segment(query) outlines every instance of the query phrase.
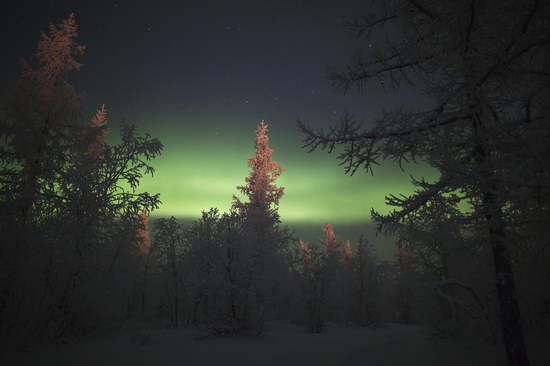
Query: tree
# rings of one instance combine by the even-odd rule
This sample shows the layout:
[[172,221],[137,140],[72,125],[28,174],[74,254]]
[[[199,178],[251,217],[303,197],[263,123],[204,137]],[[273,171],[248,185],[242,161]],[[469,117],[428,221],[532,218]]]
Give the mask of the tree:
[[325,245],[328,252],[338,252],[343,243],[342,239],[335,235],[333,225],[330,223],[325,223],[322,228],[325,234],[325,239],[318,239],[324,245]]
[[186,238],[189,249],[186,259],[187,269],[187,281],[189,289],[191,301],[189,311],[189,321],[194,325],[212,324],[216,316],[216,296],[219,292],[220,260],[223,256],[219,249],[221,245],[219,231],[220,212],[217,209],[213,208],[208,211],[203,211],[201,217],[190,225],[186,233]]
[[408,256],[413,258],[414,265],[419,273],[428,275],[437,280],[447,279],[455,277],[453,259],[457,256],[458,252],[466,250],[468,245],[472,245],[464,236],[466,219],[457,206],[461,199],[455,195],[444,196],[440,195],[434,195],[429,202],[416,210],[414,215],[409,215],[406,219],[399,222],[391,223],[392,231],[396,233],[399,238],[400,254],[404,254],[404,247],[409,251]]
[[[234,240],[230,240],[229,229],[227,240],[227,254],[228,264],[234,265],[238,263],[240,258],[241,266],[245,263],[246,267],[242,269],[245,279],[240,290],[245,294],[243,316],[243,322],[254,323],[251,328],[257,332],[261,333],[269,304],[279,284],[277,277],[277,271],[284,271],[283,250],[289,235],[286,228],[281,228],[278,212],[279,202],[284,193],[284,188],[276,186],[276,180],[284,171],[279,163],[273,160],[272,155],[273,151],[269,146],[268,125],[263,119],[257,127],[255,139],[255,155],[247,160],[250,173],[245,179],[246,185],[236,187],[242,193],[247,196],[248,202],[241,202],[237,197],[233,197],[233,208],[237,210],[224,218],[228,223],[235,222],[240,223],[241,234],[243,238],[240,245],[235,245]],[[234,217],[241,217],[236,222]]]
[[290,268],[296,283],[303,297],[305,308],[307,330],[311,333],[322,333],[327,314],[328,281],[327,264],[327,252],[320,250],[319,245],[312,245],[300,239],[300,249],[294,252],[294,256]]
[[134,126],[124,123],[120,125],[121,141],[115,145],[106,145],[105,138],[108,131],[105,106],[101,107],[88,123],[80,123],[82,99],[71,84],[69,76],[82,65],[75,58],[83,54],[84,47],[76,42],[77,28],[75,17],[71,15],[59,25],[50,25],[49,34],[42,34],[36,55],[39,65],[35,68],[23,61],[23,75],[14,85],[3,107],[6,118],[1,121],[0,136],[3,141],[0,147],[0,235],[4,241],[1,247],[0,324],[2,330],[27,336],[58,337],[86,331],[99,317],[106,318],[106,312],[116,313],[121,308],[107,305],[106,299],[112,300],[119,278],[125,278],[119,270],[120,263],[130,267],[130,257],[136,250],[134,244],[140,225],[137,218],[142,210],[151,211],[160,204],[159,195],[136,191],[144,174],[153,174],[154,169],[149,162],[162,151],[162,144],[151,136],[139,137]]
[[190,226],[186,232],[189,249],[188,263],[191,286],[190,320],[195,324],[206,328],[209,333],[218,334],[239,334],[252,332],[261,333],[274,296],[280,285],[280,273],[287,270],[284,263],[283,249],[288,237],[287,230],[279,227],[278,204],[285,190],[281,187],[277,187],[276,182],[283,170],[279,164],[273,160],[267,132],[268,124],[263,120],[258,126],[255,139],[255,155],[247,160],[250,173],[245,179],[246,184],[236,188],[249,199],[246,203],[233,195],[233,206],[230,212],[221,215],[215,208],[203,213],[201,218]]
[[139,233],[138,250],[139,253],[144,256],[147,256],[151,247],[151,242],[149,226],[149,215],[146,211],[142,211],[140,216],[140,220],[142,227]]
[[373,217],[381,230],[386,230],[389,223],[402,220],[432,199],[434,195],[461,192],[473,211],[469,218],[483,235],[493,255],[494,273],[500,308],[500,318],[507,357],[509,365],[528,365],[528,361],[516,292],[510,247],[512,243],[508,230],[519,223],[513,213],[518,196],[540,208],[533,197],[548,197],[548,163],[540,160],[537,156],[548,156],[549,145],[541,141],[542,136],[550,136],[547,104],[550,82],[548,50],[550,46],[549,28],[550,6],[545,2],[534,0],[527,4],[510,1],[461,2],[443,3],[435,1],[402,1],[376,3],[377,14],[369,14],[350,23],[350,28],[368,39],[375,39],[376,27],[385,25],[400,36],[376,44],[371,52],[360,53],[353,57],[344,72],[330,71],[335,87],[347,92],[355,86],[361,90],[367,81],[377,79],[385,88],[398,89],[402,83],[421,85],[426,94],[432,98],[436,108],[411,112],[402,107],[386,113],[372,127],[347,115],[328,132],[318,131],[299,121],[297,126],[306,136],[304,142],[311,150],[322,148],[332,151],[338,146],[344,146],[339,156],[351,174],[360,168],[371,171],[373,165],[386,156],[400,163],[422,159],[440,171],[442,176],[435,182],[417,181],[418,191],[410,197],[389,196],[388,201],[400,209],[385,217],[374,212]]
[[354,252],[349,240],[345,241],[335,234],[333,224],[326,223],[321,227],[325,235],[323,239],[319,238],[317,246],[310,244],[299,238],[299,250],[295,250],[291,262],[291,271],[302,294],[305,305],[308,330],[313,333],[321,333],[326,319],[340,322],[350,320],[356,321],[360,326],[365,326],[374,320],[373,297],[371,293],[376,279],[376,259],[372,253],[367,241],[361,237]]
[[349,244],[349,253],[346,249],[346,261],[347,267],[350,273],[349,279],[350,285],[351,304],[350,314],[356,324],[363,327],[371,324],[376,320],[375,307],[375,302],[377,279],[378,261],[368,241],[361,236],[357,243],[355,251],[352,251],[348,240],[345,244],[345,249]]
[[185,235],[183,227],[173,216],[169,219],[160,218],[154,222],[154,240],[151,247],[151,253],[153,257],[160,266],[168,272],[171,279],[171,291],[173,302],[170,307],[172,309],[171,316],[173,326],[177,328],[179,323],[178,318],[179,307],[178,304],[178,290],[179,284],[178,271],[185,249],[184,245]]
[[234,196],[234,207],[241,209],[246,209],[252,211],[267,212],[272,214],[276,213],[276,208],[279,204],[280,199],[284,193],[284,187],[277,187],[275,183],[277,179],[284,171],[280,165],[272,159],[273,150],[269,146],[269,139],[267,133],[268,124],[262,120],[258,126],[256,131],[255,144],[255,156],[248,159],[248,166],[250,170],[250,175],[245,179],[246,185],[236,187],[239,191],[248,197],[249,202],[244,203]]
[[[50,195],[45,189],[51,187],[52,172],[57,171],[65,162],[65,151],[76,128],[75,123],[82,110],[80,105],[81,99],[69,81],[69,76],[72,71],[78,71],[82,65],[74,58],[83,54],[86,47],[76,42],[78,28],[73,13],[58,25],[50,24],[48,35],[42,32],[36,55],[38,66],[35,70],[26,60],[22,60],[23,77],[15,84],[5,105],[7,120],[0,131],[1,137],[7,142],[3,147],[2,159],[9,169],[4,176],[18,180],[10,182],[10,189],[16,189],[14,195],[18,202],[17,211],[8,215],[16,215],[24,222],[33,219],[33,208],[37,203],[37,195]],[[35,207],[39,214],[42,208]]]

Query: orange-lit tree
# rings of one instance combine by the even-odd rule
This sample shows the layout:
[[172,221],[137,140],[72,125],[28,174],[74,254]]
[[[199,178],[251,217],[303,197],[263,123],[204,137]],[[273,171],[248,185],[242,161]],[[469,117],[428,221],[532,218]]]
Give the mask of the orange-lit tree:
[[282,249],[288,236],[285,229],[279,227],[279,219],[278,210],[279,202],[284,193],[284,188],[276,186],[276,181],[283,171],[281,165],[272,159],[273,150],[269,147],[268,124],[263,120],[257,127],[255,138],[255,155],[248,159],[250,174],[245,179],[245,185],[236,187],[248,199],[245,203],[235,196],[233,198],[233,212],[222,217],[221,223],[228,228],[222,231],[226,237],[223,241],[225,268],[225,282],[231,310],[227,317],[229,321],[229,331],[236,333],[251,331],[261,333],[270,299],[278,282],[276,273],[281,273],[284,267],[282,263]]
[[[135,251],[134,239],[138,231],[137,217],[141,211],[157,208],[159,196],[135,192],[143,175],[154,172],[148,161],[160,154],[163,145],[151,136],[141,137],[129,124],[121,123],[121,141],[113,146],[106,144],[106,111],[103,106],[89,123],[81,123],[82,99],[70,82],[70,76],[82,66],[76,59],[84,53],[84,46],[77,43],[77,26],[74,16],[70,16],[57,25],[51,25],[49,31],[41,36],[36,54],[36,66],[23,61],[23,74],[11,90],[1,112],[0,137],[3,142],[0,147],[0,236],[3,240],[0,249],[0,304],[4,304],[0,320],[2,326],[35,336],[34,329],[44,329],[48,337],[69,334],[85,324],[80,314],[85,312],[93,317],[89,309],[114,313],[119,310],[112,307],[113,295],[126,296],[115,289],[119,278],[115,274],[128,273],[127,269],[118,272],[120,263],[128,266]],[[107,276],[114,281],[104,281]]]
[[323,226],[322,228],[325,234],[325,239],[319,239],[320,242],[325,245],[328,252],[338,252],[343,243],[342,239],[335,235],[333,225],[327,222]]
[[284,193],[284,188],[276,186],[276,180],[284,171],[280,164],[273,160],[272,155],[273,151],[269,146],[269,139],[267,133],[268,129],[268,125],[263,119],[256,129],[255,146],[255,155],[248,159],[248,166],[250,170],[250,175],[245,179],[246,185],[236,187],[239,191],[248,197],[249,201],[244,204],[241,200],[234,196],[234,207],[254,212],[266,212],[278,216],[276,211],[280,200]]
[[311,245],[302,239],[299,239],[300,248],[303,262],[306,263],[310,261],[311,259],[311,255],[312,249]]
[[50,194],[44,191],[44,187],[48,187],[53,172],[57,171],[66,161],[65,151],[69,142],[70,135],[75,131],[77,117],[82,113],[81,98],[69,82],[71,72],[80,70],[81,65],[75,58],[83,54],[85,47],[75,42],[78,35],[75,17],[71,14],[68,19],[63,20],[59,25],[50,24],[48,33],[42,33],[35,56],[39,64],[34,69],[25,59],[21,60],[23,77],[15,83],[5,105],[6,123],[2,132],[7,142],[3,148],[11,157],[15,166],[19,168],[16,175],[18,182],[14,190],[17,201],[17,212],[10,213],[25,222],[32,221],[35,215],[39,215],[45,207],[39,205],[41,196]]
[[147,256],[149,254],[149,250],[151,246],[151,242],[149,226],[149,215],[146,211],[142,211],[140,218],[142,228],[140,229],[138,237],[138,242],[137,246],[139,254],[143,256]]

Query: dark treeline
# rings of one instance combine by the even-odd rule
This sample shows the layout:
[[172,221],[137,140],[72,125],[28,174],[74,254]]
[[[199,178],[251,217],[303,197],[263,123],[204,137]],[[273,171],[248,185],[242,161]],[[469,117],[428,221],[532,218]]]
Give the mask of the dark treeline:
[[267,123],[261,121],[256,132],[255,154],[248,162],[250,174],[238,189],[248,200],[244,202],[233,196],[233,209],[227,213],[221,213],[215,208],[203,212],[201,218],[185,227],[175,217],[155,219],[150,227],[143,227],[136,247],[142,259],[141,273],[136,273],[136,292],[132,297],[131,316],[148,321],[160,320],[170,327],[193,326],[200,336],[242,334],[262,334],[267,320],[285,320],[300,324],[313,333],[321,333],[326,321],[367,326],[392,317],[391,303],[384,304],[391,291],[392,285],[389,265],[379,263],[367,242],[361,238],[356,246],[337,237],[331,224],[324,225],[324,239],[314,246],[296,238],[294,234],[281,224],[277,211],[284,189],[275,184],[283,169],[273,158],[268,142]]

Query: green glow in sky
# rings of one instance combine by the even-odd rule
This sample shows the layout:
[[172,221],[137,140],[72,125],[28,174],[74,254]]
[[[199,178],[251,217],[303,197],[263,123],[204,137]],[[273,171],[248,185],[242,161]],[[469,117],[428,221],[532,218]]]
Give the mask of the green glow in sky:
[[[271,123],[269,129],[270,145],[275,151],[273,156],[286,170],[277,183],[285,188],[285,193],[280,203],[279,213],[284,223],[321,224],[328,221],[337,224],[350,224],[367,223],[370,219],[371,207],[383,213],[388,211],[383,198],[389,194],[412,193],[409,174],[434,178],[434,172],[425,168],[415,167],[403,172],[391,162],[384,163],[375,169],[375,176],[359,171],[353,176],[345,176],[343,167],[339,166],[335,156],[320,151],[309,154],[301,148],[300,135],[296,130],[278,128],[277,123]],[[158,216],[173,216],[187,218],[197,218],[203,210],[216,207],[223,212],[230,209],[233,195],[237,193],[236,186],[242,185],[248,173],[247,160],[254,152],[254,133],[257,120],[245,123],[236,131],[219,124],[206,124],[202,130],[166,130],[150,131],[154,136],[159,138],[165,146],[162,156],[153,162],[156,172],[154,177],[143,179],[140,190],[161,194],[162,205],[153,215]]]

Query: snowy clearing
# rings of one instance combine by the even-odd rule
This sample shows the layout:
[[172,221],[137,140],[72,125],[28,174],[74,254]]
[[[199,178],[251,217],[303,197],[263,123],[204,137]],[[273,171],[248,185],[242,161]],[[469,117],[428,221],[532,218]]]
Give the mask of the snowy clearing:
[[[118,337],[82,342],[70,347],[60,346],[4,355],[1,365],[83,365],[197,365],[220,365],[229,366],[256,365],[267,366],[274,365],[296,366],[317,365],[421,365],[425,366],[456,365],[505,365],[504,350],[500,347],[483,346],[447,341],[435,341],[427,329],[413,325],[390,324],[380,328],[361,329],[330,326],[324,334],[307,334],[302,328],[283,323],[270,323],[265,336],[257,337],[234,337],[198,339],[195,331],[187,329],[143,331]],[[550,340],[530,345],[532,365],[550,365]]]

